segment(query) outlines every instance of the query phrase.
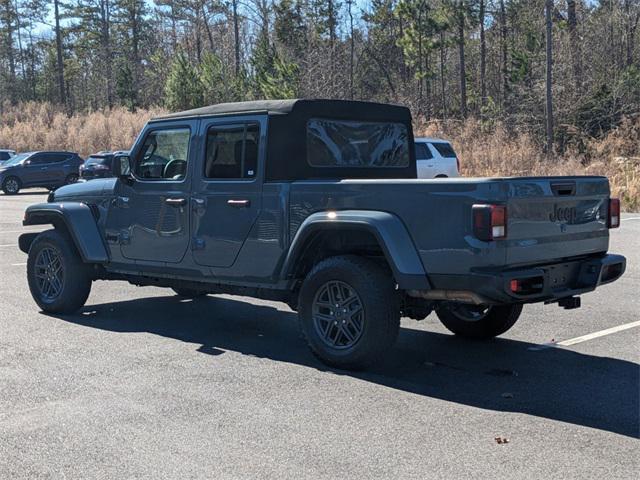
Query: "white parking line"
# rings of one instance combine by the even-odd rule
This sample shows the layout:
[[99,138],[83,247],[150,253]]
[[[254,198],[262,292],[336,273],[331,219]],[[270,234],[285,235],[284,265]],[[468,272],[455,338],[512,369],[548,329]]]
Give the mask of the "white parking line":
[[582,336],[558,342],[554,342],[530,347],[527,350],[534,351],[544,350],[550,348],[555,348],[563,346],[569,346],[573,345],[597,338],[640,326],[640,321],[637,321],[592,333]]
[[15,244],[7,244],[3,245],[0,245],[0,247],[16,247],[19,245]]
[[623,218],[622,221],[629,221],[636,220],[640,220],[640,217],[633,217],[631,218]]
[[25,266],[28,264],[26,263],[15,263],[11,264],[11,266]]

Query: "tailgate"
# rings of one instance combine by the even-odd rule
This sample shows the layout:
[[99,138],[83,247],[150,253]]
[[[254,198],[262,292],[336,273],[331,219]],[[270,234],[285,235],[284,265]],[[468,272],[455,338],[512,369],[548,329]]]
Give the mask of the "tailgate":
[[609,188],[608,180],[604,177],[537,177],[505,180],[509,183],[507,207],[508,214],[506,263],[510,265],[541,263],[554,260],[603,252],[607,252],[609,237],[607,223]]

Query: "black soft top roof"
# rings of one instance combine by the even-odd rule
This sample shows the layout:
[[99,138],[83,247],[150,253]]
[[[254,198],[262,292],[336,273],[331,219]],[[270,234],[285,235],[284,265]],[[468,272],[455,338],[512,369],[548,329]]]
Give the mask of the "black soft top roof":
[[222,103],[185,111],[172,113],[154,118],[153,120],[173,119],[220,115],[240,113],[244,114],[252,112],[259,113],[267,113],[271,115],[285,115],[293,113],[316,115],[328,111],[334,114],[338,112],[350,117],[358,118],[362,115],[369,116],[373,114],[380,119],[391,120],[410,119],[410,112],[406,107],[372,102],[318,99],[290,99],[286,100],[262,100],[239,102]]
[[413,146],[411,111],[406,107],[379,103],[342,100],[308,99],[294,99],[290,100],[266,100],[230,103],[224,103],[170,114],[153,119],[152,121],[175,120],[186,118],[243,114],[268,114],[267,157],[265,175],[266,181],[284,181],[321,178],[416,178],[416,167],[414,149],[409,147],[411,161],[408,166],[383,168],[375,167],[359,167],[355,168],[341,167],[332,168],[311,166],[307,160],[307,123],[312,119],[317,118],[350,121],[400,123],[406,125],[408,136],[408,144]]

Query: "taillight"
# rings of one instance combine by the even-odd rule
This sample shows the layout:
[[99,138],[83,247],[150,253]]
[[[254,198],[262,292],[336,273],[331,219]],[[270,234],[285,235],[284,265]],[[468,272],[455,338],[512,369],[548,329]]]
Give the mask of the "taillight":
[[456,157],[457,170],[459,174],[460,172],[460,161],[458,157]]
[[472,209],[473,215],[473,223],[474,235],[479,239],[485,241],[498,240],[506,238],[507,234],[507,215],[506,206],[496,205],[473,205]]
[[620,200],[616,198],[612,198],[609,200],[608,221],[608,228],[618,228],[620,225]]

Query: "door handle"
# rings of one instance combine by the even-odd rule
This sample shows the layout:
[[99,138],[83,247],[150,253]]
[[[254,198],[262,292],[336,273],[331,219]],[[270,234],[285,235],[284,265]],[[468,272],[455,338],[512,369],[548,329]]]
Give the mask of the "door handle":
[[237,208],[245,208],[250,206],[250,200],[246,199],[231,199],[227,200],[227,205]]
[[172,206],[182,206],[186,205],[187,202],[185,198],[167,198],[166,200],[165,198],[165,203]]

